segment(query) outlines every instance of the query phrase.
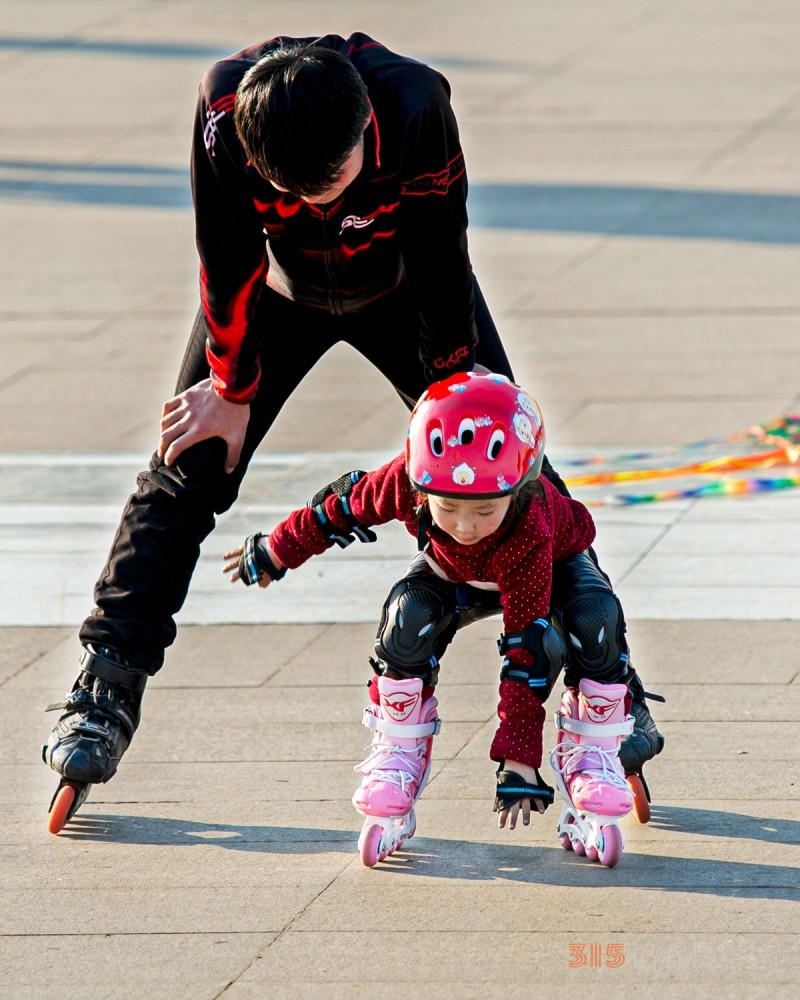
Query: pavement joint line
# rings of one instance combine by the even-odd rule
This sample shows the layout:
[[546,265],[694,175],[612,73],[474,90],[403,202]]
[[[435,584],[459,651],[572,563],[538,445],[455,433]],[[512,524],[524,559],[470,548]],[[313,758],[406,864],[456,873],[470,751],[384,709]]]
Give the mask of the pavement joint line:
[[346,871],[360,860],[357,856],[348,859],[329,881],[300,908],[278,932],[268,932],[273,935],[267,943],[257,950],[245,967],[239,974],[230,980],[219,992],[215,994],[213,1000],[218,1000],[222,997],[258,962],[263,960],[271,947],[292,929],[292,925],[302,918],[305,913],[340,877]]
[[631,564],[621,571],[616,580],[617,587],[633,573],[638,566],[646,559],[676,526],[680,524],[696,506],[699,500],[695,499],[686,508],[676,510],[674,519],[660,530],[651,543],[645,545],[644,549],[637,554]]
[[746,128],[736,136],[725,142],[715,151],[711,153],[693,169],[689,171],[688,177],[705,176],[709,170],[718,166],[734,154],[739,152],[784,120],[794,112],[800,100],[800,91],[796,91],[787,98],[769,113]]

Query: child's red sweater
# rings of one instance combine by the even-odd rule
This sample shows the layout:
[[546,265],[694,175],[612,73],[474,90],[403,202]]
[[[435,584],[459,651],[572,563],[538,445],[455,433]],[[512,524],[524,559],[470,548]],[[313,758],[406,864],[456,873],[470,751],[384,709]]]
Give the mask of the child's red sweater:
[[[530,499],[518,516],[475,545],[462,545],[434,525],[429,531],[425,553],[442,576],[454,582],[489,585],[499,591],[505,633],[521,632],[536,619],[546,616],[550,608],[553,562],[589,547],[595,536],[595,526],[587,509],[579,502],[562,495],[544,478],[539,479],[543,491]],[[403,522],[415,539],[418,535],[420,494],[412,487],[405,470],[404,455],[400,455],[381,468],[363,475],[348,497],[353,516],[363,525],[374,526],[394,520]],[[542,703],[527,685],[512,680],[500,683],[499,726],[491,748],[491,758],[502,763],[506,758],[539,767],[542,759],[542,730],[545,714]],[[311,507],[296,510],[273,530],[268,541],[278,560],[292,570],[312,556],[323,552],[332,544],[325,536]],[[325,511],[336,527],[348,528],[336,496],[326,499]],[[517,649],[506,654],[521,665],[531,666],[533,659],[529,653]]]

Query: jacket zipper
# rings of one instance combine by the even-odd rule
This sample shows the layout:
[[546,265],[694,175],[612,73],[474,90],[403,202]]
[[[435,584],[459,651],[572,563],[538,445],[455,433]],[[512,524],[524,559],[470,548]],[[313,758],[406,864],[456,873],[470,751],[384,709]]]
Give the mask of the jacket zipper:
[[331,264],[331,245],[329,239],[329,218],[328,209],[322,208],[323,220],[323,240],[325,264],[329,280],[329,290],[328,295],[329,309],[332,314],[341,316],[345,314],[341,303],[341,298],[337,293],[335,276]]

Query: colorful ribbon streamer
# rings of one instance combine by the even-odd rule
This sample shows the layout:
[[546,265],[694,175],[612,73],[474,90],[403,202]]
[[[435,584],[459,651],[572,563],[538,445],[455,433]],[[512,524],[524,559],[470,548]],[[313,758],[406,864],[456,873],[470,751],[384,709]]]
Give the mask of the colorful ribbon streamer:
[[[589,487],[626,482],[643,482],[673,477],[700,477],[701,483],[684,488],[637,494],[613,494],[599,499],[583,498],[589,506],[624,505],[709,496],[730,496],[792,488],[800,485],[800,475],[789,474],[781,476],[750,478],[719,478],[707,480],[711,474],[719,477],[729,473],[787,467],[787,471],[800,466],[800,415],[789,414],[767,423],[756,425],[736,434],[647,451],[614,456],[598,456],[559,463],[568,466],[604,466],[601,470],[564,479],[569,487]],[[739,443],[738,453],[718,455],[671,465],[648,465],[668,456]],[[635,463],[640,467],[623,467]]]

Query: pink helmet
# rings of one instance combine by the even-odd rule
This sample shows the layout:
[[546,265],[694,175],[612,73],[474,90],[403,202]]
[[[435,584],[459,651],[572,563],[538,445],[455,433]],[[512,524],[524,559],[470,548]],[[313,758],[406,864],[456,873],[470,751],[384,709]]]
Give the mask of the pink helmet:
[[501,497],[513,493],[528,481],[539,477],[544,456],[545,434],[541,412],[531,396],[503,375],[462,372],[431,385],[419,399],[411,415],[406,446],[406,468],[414,487],[422,492],[451,497],[481,499]]

